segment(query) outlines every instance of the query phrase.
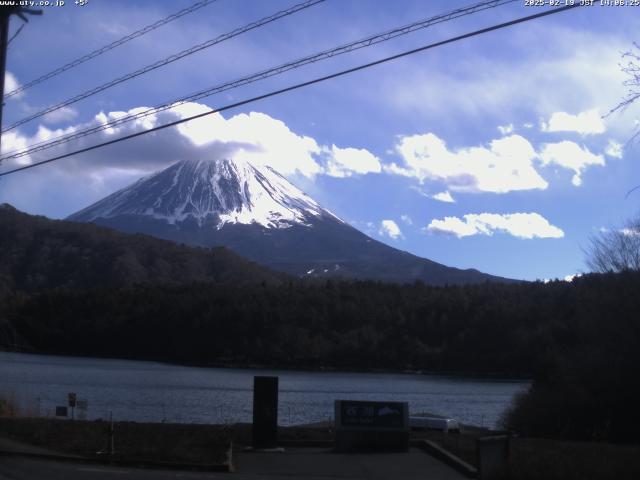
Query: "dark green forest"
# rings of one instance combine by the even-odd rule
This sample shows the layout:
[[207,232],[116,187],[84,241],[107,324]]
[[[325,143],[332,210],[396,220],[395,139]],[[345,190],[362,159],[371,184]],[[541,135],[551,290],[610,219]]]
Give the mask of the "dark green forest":
[[41,353],[145,359],[197,365],[266,366],[304,369],[415,370],[432,373],[528,378],[533,380],[530,391],[518,399],[504,420],[505,427],[528,436],[634,442],[640,419],[640,272],[584,275],[569,282],[499,283],[438,287],[421,284],[389,284],[367,281],[303,281],[272,272],[223,249],[194,249],[140,235],[126,235],[92,225],[55,221],[23,214],[8,206],[0,206],[0,349]]
[[640,419],[636,406],[640,403],[640,382],[637,371],[640,366],[640,274],[631,272],[616,274],[592,274],[567,282],[440,287],[335,281],[312,284],[292,281],[281,285],[257,284],[194,283],[187,285],[140,285],[97,289],[58,289],[35,293],[14,292],[5,296],[0,306],[0,341],[4,347],[44,353],[149,359],[190,364],[247,366],[258,365],[303,368],[418,370],[427,372],[526,377],[535,379],[530,393],[522,397],[505,421],[507,427],[529,435],[585,439],[631,441]]

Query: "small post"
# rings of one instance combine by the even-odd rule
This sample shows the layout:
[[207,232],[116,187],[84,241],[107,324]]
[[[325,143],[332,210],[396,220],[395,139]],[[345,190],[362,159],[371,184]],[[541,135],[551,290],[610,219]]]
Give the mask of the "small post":
[[71,407],[72,415],[72,420],[76,419],[75,418],[75,409],[77,401],[77,397],[76,393],[72,392],[71,392],[69,393],[68,394],[68,406]]
[[110,411],[109,430],[108,451],[109,457],[111,458],[115,452],[114,445],[114,428],[112,411]]

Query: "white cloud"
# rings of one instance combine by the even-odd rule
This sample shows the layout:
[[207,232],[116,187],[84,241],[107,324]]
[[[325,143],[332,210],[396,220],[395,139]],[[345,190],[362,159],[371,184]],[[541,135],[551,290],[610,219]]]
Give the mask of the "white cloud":
[[348,148],[340,148],[333,144],[331,149],[327,149],[328,157],[328,163],[326,173],[331,176],[342,178],[351,176],[354,174],[381,173],[381,165],[379,159],[366,149]]
[[606,132],[606,128],[598,109],[592,109],[574,115],[564,112],[554,112],[547,123],[543,122],[541,126],[542,131],[551,132],[575,132],[582,135],[599,134]]
[[534,124],[529,122],[527,122],[523,124],[523,127],[527,129],[532,129],[534,126]]
[[[4,86],[5,90],[5,94],[11,92],[16,89],[20,87],[20,84],[14,74],[6,70],[5,75],[5,84]],[[25,92],[20,92],[20,93],[13,95],[11,98],[15,99],[23,96]]]
[[[621,31],[619,35],[589,31],[583,28],[560,27],[544,23],[509,34],[511,54],[503,55],[474,54],[468,56],[463,65],[444,61],[444,57],[436,58],[405,75],[390,75],[385,86],[389,94],[383,100],[389,102],[390,107],[425,115],[432,121],[443,115],[460,120],[471,117],[481,119],[493,115],[497,118],[513,117],[525,111],[548,118],[551,113],[558,111],[580,112],[597,105],[606,108],[617,104],[622,94],[618,87],[626,78],[619,68],[620,52],[629,49],[629,41]],[[527,48],[527,44],[535,41],[541,36],[558,39],[558,47],[551,53]],[[616,118],[607,123],[610,129],[620,123]],[[576,47],[587,43],[592,47],[587,50]],[[371,94],[378,94],[378,89]]]
[[640,237],[640,229],[626,227],[621,229],[620,230],[620,234],[621,232],[624,236],[631,237]]
[[579,273],[577,273],[575,274],[566,275],[563,279],[566,282],[572,282],[574,279],[579,277],[583,275]]
[[455,203],[454,199],[448,191],[444,191],[436,194],[431,197],[434,199],[442,202],[449,203]]
[[[577,274],[572,274],[564,276],[562,279],[562,281],[568,282],[572,282],[575,278],[581,277],[583,275],[580,273],[575,273]],[[542,282],[546,284],[552,282],[557,282],[561,280],[559,278],[550,279],[548,278],[543,278],[545,279],[542,279]]]
[[437,200],[442,202],[449,203],[455,203],[455,200],[448,191],[441,192],[434,194],[430,194],[425,191],[417,185],[413,185],[408,188],[416,191],[420,195],[424,197]]
[[403,214],[400,218],[406,224],[411,226],[412,224],[413,226],[413,221],[411,217],[407,214]]
[[564,236],[564,232],[559,228],[551,224],[543,217],[537,213],[524,213],[502,214],[483,213],[479,214],[465,214],[462,219],[455,217],[446,217],[442,220],[434,219],[427,227],[427,231],[454,235],[459,238],[476,235],[485,235],[490,236],[497,231],[505,232],[515,237],[524,239],[541,238],[560,238]]
[[43,116],[43,121],[49,124],[53,124],[71,121],[76,118],[78,114],[77,110],[71,107],[62,107]]
[[[93,174],[101,174],[110,170],[133,171],[140,175],[155,171],[177,161],[188,158],[217,158],[226,157],[247,159],[255,163],[269,165],[284,175],[298,174],[310,178],[324,171],[314,156],[321,154],[321,148],[312,137],[298,135],[291,131],[285,123],[262,113],[253,112],[246,114],[238,114],[227,119],[217,113],[181,124],[176,128],[170,128],[57,162],[54,167],[74,173],[83,172]],[[27,162],[34,162],[108,140],[118,136],[134,133],[196,114],[212,111],[208,106],[196,103],[187,103],[163,112],[122,124],[88,137],[27,157]],[[4,145],[23,147],[67,133],[104,124],[109,121],[146,110],[145,106],[123,112],[101,112],[90,122],[56,130],[41,126],[33,136],[27,137],[16,134],[15,138],[3,139]],[[8,161],[3,166],[25,162],[24,156],[22,162]]]
[[404,237],[400,229],[396,223],[392,220],[382,220],[378,232],[379,236],[387,236],[392,239],[396,240]]
[[544,165],[555,164],[576,172],[572,179],[572,183],[576,186],[580,186],[582,183],[581,174],[588,166],[595,165],[605,166],[605,161],[603,155],[596,155],[590,152],[586,146],[582,148],[574,142],[568,141],[564,141],[557,143],[545,144],[540,153],[540,157]]
[[488,147],[481,146],[449,150],[444,141],[432,133],[401,137],[396,149],[405,162],[400,166],[394,163],[384,168],[389,173],[413,177],[424,183],[426,179],[442,181],[447,184],[448,190],[467,192],[485,192],[504,193],[516,190],[546,189],[548,184],[535,170],[532,163],[537,155],[531,144],[523,136],[513,135],[492,141]]
[[612,139],[610,139],[605,150],[605,154],[610,157],[620,159],[623,157],[623,145]]
[[479,233],[478,229],[468,220],[464,221],[457,217],[446,217],[443,219],[433,219],[426,228],[426,231],[444,234],[451,234],[456,236],[459,238],[475,235]]
[[[235,151],[232,155],[255,163],[268,165],[284,175],[297,173],[310,177],[322,172],[322,168],[312,155],[321,153],[320,147],[312,137],[300,136],[291,131],[285,123],[260,112],[251,112],[247,114],[239,114],[227,119],[217,113],[179,125],[177,130],[199,147],[208,144],[222,143],[233,146]],[[172,111],[178,114],[180,118],[185,118],[211,109],[206,105],[191,103],[173,107]]]
[[509,125],[499,126],[497,127],[498,131],[504,136],[511,134],[514,132],[514,125],[512,124],[507,124]]
[[[12,130],[7,132],[2,133],[1,144],[1,150],[3,155],[12,152],[16,150],[23,150],[29,146],[28,139],[25,137],[19,134],[17,130]],[[23,157],[16,162],[18,165],[22,165],[30,163],[29,157]]]

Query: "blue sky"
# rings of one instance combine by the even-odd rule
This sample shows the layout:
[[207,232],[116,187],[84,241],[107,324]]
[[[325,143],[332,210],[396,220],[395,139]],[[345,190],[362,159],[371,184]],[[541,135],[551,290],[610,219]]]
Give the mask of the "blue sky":
[[[639,146],[626,143],[633,136],[640,113],[638,107],[601,119],[626,93],[620,68],[621,54],[639,41],[640,7],[591,7],[580,8],[434,49],[387,64],[150,135],[0,179],[0,200],[30,213],[62,218],[147,174],[182,159],[237,155],[272,165],[328,209],[366,233],[390,245],[448,265],[522,279],[562,278],[586,270],[583,251],[591,234],[620,224],[637,212],[639,192],[626,197],[626,193],[640,182]],[[323,3],[129,81],[3,135],[3,151],[97,124],[136,108],[151,106],[343,43],[468,5],[461,1],[418,1],[328,0]],[[34,112],[189,47],[294,4],[286,1],[220,0],[6,101],[3,122],[6,126]],[[84,6],[48,7],[42,17],[33,17],[9,48],[6,91],[193,3],[189,1],[147,1],[91,0]],[[381,44],[204,99],[75,144],[2,164],[0,170],[43,159],[54,154],[226,104],[355,65],[549,8],[524,6],[524,0],[436,26]],[[12,19],[12,33],[21,21]]]

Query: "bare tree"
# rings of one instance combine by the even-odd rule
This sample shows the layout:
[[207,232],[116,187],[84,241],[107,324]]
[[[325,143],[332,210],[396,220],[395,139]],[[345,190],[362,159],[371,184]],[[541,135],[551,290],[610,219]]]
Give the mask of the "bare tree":
[[628,88],[626,96],[612,109],[604,116],[610,115],[618,111],[622,111],[635,102],[640,98],[640,45],[634,42],[633,49],[622,53],[622,61],[620,65],[621,70],[626,74],[628,78],[622,84]]
[[590,238],[590,245],[586,250],[586,262],[589,268],[595,272],[618,272],[631,270],[640,271],[640,214],[626,223],[622,228],[605,230]]

